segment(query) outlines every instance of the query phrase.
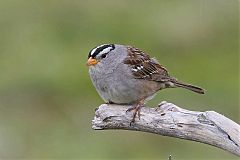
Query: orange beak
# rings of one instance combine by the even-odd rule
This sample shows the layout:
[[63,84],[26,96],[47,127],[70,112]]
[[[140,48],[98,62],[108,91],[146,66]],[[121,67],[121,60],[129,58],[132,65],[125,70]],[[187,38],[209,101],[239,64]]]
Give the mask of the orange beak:
[[97,60],[91,57],[90,57],[87,62],[87,66],[91,66],[97,64],[99,62]]

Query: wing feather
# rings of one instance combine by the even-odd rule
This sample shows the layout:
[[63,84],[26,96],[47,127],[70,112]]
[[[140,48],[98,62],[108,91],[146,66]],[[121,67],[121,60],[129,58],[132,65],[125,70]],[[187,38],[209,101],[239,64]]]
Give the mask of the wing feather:
[[127,48],[128,52],[128,56],[125,60],[124,63],[128,65],[132,68],[132,72],[135,78],[142,79],[143,79],[154,81],[164,82],[175,79],[174,78],[170,77],[166,69],[153,58],[150,58],[149,55],[135,47],[128,46]]

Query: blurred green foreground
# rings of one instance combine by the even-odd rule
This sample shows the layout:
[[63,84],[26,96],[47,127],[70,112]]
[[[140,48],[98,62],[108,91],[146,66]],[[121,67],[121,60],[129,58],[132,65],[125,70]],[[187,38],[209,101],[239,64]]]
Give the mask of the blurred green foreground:
[[181,1],[175,0],[167,1],[151,0],[147,1],[107,0],[100,1],[96,0],[85,1],[81,0],[0,0],[0,138],[0,159],[16,159],[20,158],[35,159],[41,158],[72,159],[167,159],[170,153],[174,160],[187,159],[239,159],[224,151],[204,144],[150,134],[130,131],[95,131],[91,129],[91,120],[94,115],[94,109],[103,103],[94,88],[88,75],[88,69],[86,65],[87,55],[90,49],[102,43],[116,43],[132,45],[140,48],[156,58],[169,70],[171,75],[179,79],[203,87],[208,91],[205,95],[200,95],[181,89],[171,89],[160,91],[156,97],[146,105],[153,107],[163,100],[174,103],[187,109],[200,111],[213,110],[221,113],[239,123],[239,85],[238,20],[238,0],[187,0]]

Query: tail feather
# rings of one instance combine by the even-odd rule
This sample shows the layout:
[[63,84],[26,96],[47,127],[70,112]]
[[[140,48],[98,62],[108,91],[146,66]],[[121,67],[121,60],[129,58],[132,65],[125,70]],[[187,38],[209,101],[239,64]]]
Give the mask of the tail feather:
[[192,84],[187,84],[180,82],[176,81],[172,81],[173,84],[177,87],[179,87],[187,89],[200,94],[204,94],[205,92],[205,90],[199,87],[191,85]]

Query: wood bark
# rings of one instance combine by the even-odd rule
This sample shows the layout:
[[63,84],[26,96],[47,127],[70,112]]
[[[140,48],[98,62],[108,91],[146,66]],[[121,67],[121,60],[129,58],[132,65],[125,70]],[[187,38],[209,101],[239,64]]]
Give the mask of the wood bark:
[[161,102],[157,108],[141,107],[140,119],[137,117],[134,123],[130,124],[132,117],[132,112],[125,112],[130,106],[125,105],[107,104],[103,104],[99,106],[96,110],[94,119],[92,121],[92,128],[96,130],[113,129],[119,129],[140,131],[153,133],[165,136],[169,136],[188,140],[195,141],[207,144],[217,147],[230,152],[240,157],[240,127],[238,124],[224,116],[214,111],[207,111],[203,112],[195,111],[190,111],[179,107],[171,103]]

